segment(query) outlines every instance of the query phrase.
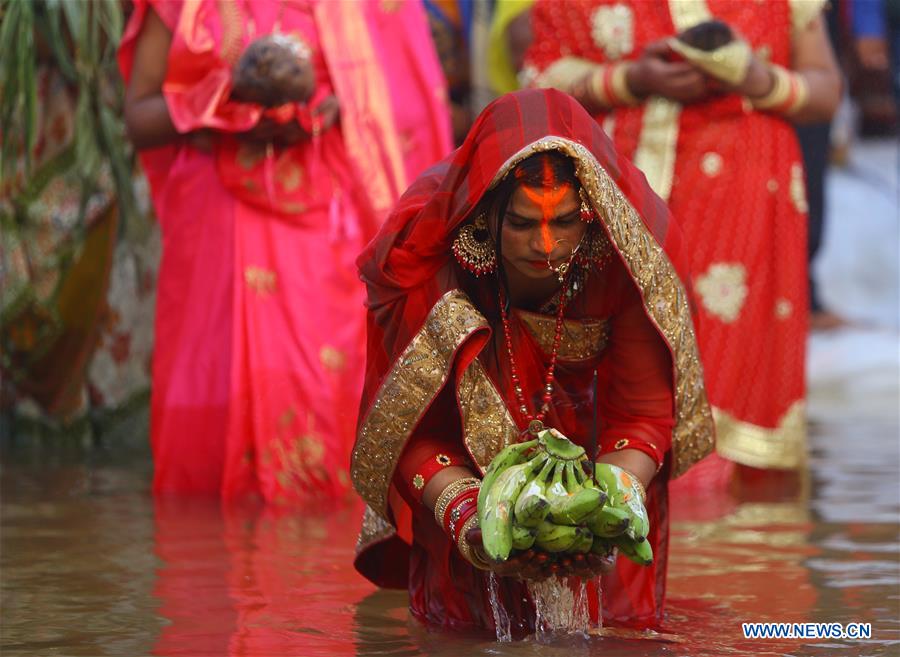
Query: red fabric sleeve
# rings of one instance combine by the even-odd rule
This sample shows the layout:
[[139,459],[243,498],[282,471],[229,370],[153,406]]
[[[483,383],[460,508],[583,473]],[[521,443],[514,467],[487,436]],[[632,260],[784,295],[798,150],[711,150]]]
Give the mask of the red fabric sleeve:
[[608,384],[606,392],[599,401],[603,423],[600,440],[600,454],[624,449],[638,449],[654,459],[659,469],[670,446],[674,424],[674,400],[671,357],[663,340],[644,312],[641,300],[633,286],[629,284],[625,292],[621,309],[611,320],[611,332],[608,356]]
[[589,59],[598,63],[606,59],[594,51],[586,52],[582,46],[583,41],[591,43],[591,22],[588,8],[585,3],[565,2],[558,0],[538,0],[532,8],[531,21],[534,36],[525,56],[525,65],[534,68],[536,73],[542,72],[552,64],[565,56]]
[[455,407],[455,396],[446,388],[436,399],[405,446],[397,463],[392,482],[396,491],[407,505],[417,513],[424,508],[421,503],[422,489],[416,489],[414,482],[415,474],[424,474],[429,478],[437,471],[430,465],[436,462],[439,455],[447,457],[451,461],[450,465],[474,468],[469,457],[460,440],[461,432]]

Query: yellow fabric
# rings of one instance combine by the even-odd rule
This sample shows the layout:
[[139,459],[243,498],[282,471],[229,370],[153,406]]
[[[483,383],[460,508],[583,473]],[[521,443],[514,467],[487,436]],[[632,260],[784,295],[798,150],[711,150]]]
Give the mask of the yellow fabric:
[[517,73],[510,60],[506,37],[506,29],[512,21],[526,11],[530,10],[535,0],[497,0],[491,25],[487,53],[487,60],[488,76],[491,88],[496,95],[500,95],[514,91],[519,88]]

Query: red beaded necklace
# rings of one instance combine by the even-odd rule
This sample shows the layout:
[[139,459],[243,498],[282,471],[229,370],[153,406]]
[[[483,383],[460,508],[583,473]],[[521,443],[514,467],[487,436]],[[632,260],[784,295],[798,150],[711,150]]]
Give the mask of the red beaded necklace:
[[569,280],[567,276],[559,297],[554,339],[551,355],[544,382],[544,390],[540,412],[536,414],[530,413],[524,395],[514,355],[509,321],[505,306],[505,301],[502,288],[499,292],[500,310],[505,339],[510,361],[511,377],[520,412],[528,422],[528,433],[536,434],[545,428],[543,422],[549,409],[552,398],[555,366],[562,336],[563,316],[566,303],[565,289]]

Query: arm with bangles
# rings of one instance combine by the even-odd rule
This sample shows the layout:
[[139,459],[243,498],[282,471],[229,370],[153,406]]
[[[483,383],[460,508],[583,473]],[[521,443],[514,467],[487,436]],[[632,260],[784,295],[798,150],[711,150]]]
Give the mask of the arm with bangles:
[[822,20],[819,16],[793,34],[791,69],[766,62],[750,51],[745,74],[737,85],[717,78],[691,61],[681,61],[673,53],[670,38],[649,43],[636,59],[599,63],[573,57],[563,57],[549,66],[537,79],[537,86],[553,86],[569,93],[592,113],[608,112],[618,108],[636,106],[652,95],[683,104],[701,102],[718,92],[736,93],[746,97],[756,109],[781,115],[796,123],[816,122],[830,119],[840,102],[841,84],[839,72]]
[[[209,152],[217,130],[199,124],[188,131],[179,130],[172,117],[163,89],[168,67],[168,55],[173,39],[173,34],[156,12],[150,7],[147,12],[135,45],[133,68],[125,93],[124,114],[127,133],[137,149],[146,149],[166,145],[184,137],[188,138],[194,147]],[[276,142],[290,144],[307,138],[311,135],[297,121],[279,122],[264,116],[249,128],[236,133],[240,138],[258,142]],[[338,114],[337,100],[331,97],[324,100],[316,110],[317,130],[324,131],[334,123]],[[237,101],[227,99],[223,105],[234,105]]]

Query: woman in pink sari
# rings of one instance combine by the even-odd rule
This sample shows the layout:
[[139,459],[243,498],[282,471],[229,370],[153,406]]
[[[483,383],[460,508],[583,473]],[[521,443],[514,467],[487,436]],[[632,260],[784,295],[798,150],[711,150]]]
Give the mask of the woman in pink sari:
[[[365,291],[355,276],[354,259],[377,229],[384,214],[411,179],[450,150],[450,134],[441,75],[422,10],[418,3],[330,2],[323,0],[142,2],[137,2],[121,44],[120,64],[127,83],[126,122],[148,177],[164,239],[158,291],[151,424],[156,493],[205,492],[231,497],[254,492],[273,502],[342,494],[349,483],[347,473],[363,373]],[[234,74],[248,45],[269,34],[291,46],[315,78],[308,101],[270,107],[234,100]]]

